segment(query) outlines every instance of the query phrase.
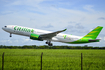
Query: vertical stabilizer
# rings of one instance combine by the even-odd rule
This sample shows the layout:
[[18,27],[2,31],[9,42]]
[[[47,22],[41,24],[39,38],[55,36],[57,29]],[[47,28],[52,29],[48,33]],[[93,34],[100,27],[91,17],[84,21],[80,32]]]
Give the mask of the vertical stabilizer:
[[103,27],[99,26],[97,27],[90,32],[86,35],[83,37],[89,38],[96,39]]

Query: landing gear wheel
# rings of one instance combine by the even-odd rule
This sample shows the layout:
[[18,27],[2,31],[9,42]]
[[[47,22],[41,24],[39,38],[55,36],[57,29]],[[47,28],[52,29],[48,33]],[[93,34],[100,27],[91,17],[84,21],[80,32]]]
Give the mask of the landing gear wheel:
[[47,39],[46,44],[48,44],[48,46],[53,46],[53,45],[49,39],[48,41]]
[[47,44],[50,46],[53,46],[53,44],[51,43]]
[[48,42],[45,43],[48,44]]
[[50,46],[53,46],[52,42],[51,44],[50,42]]

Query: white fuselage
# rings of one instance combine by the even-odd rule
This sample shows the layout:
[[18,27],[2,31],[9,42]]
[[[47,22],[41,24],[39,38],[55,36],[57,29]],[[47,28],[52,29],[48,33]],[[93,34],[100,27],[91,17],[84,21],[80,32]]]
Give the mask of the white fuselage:
[[[8,26],[1,28],[7,32],[12,33],[10,34],[15,34],[19,35],[26,36],[30,37],[31,33],[38,34],[38,35],[50,33],[52,32],[48,31],[42,30],[31,28],[25,27],[14,25],[6,25]],[[50,40],[53,41],[58,42],[62,42],[66,43],[75,41],[81,38],[82,38],[82,37],[71,35],[59,33],[60,34],[56,34],[58,35],[54,37]],[[47,40],[46,38],[45,40]]]

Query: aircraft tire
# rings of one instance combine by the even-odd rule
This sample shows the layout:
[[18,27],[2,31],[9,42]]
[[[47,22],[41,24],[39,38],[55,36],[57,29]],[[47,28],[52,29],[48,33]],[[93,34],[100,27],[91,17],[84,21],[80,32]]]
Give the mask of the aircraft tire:
[[53,44],[51,43],[47,44],[50,46],[53,46]]
[[48,42],[45,43],[48,44]]

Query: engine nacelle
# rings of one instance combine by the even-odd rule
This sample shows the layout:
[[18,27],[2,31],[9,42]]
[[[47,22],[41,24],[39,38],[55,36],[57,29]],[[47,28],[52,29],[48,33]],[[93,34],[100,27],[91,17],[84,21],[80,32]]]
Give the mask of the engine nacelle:
[[33,32],[30,36],[30,39],[35,40],[43,41],[43,39],[39,36],[41,35],[33,34]]

